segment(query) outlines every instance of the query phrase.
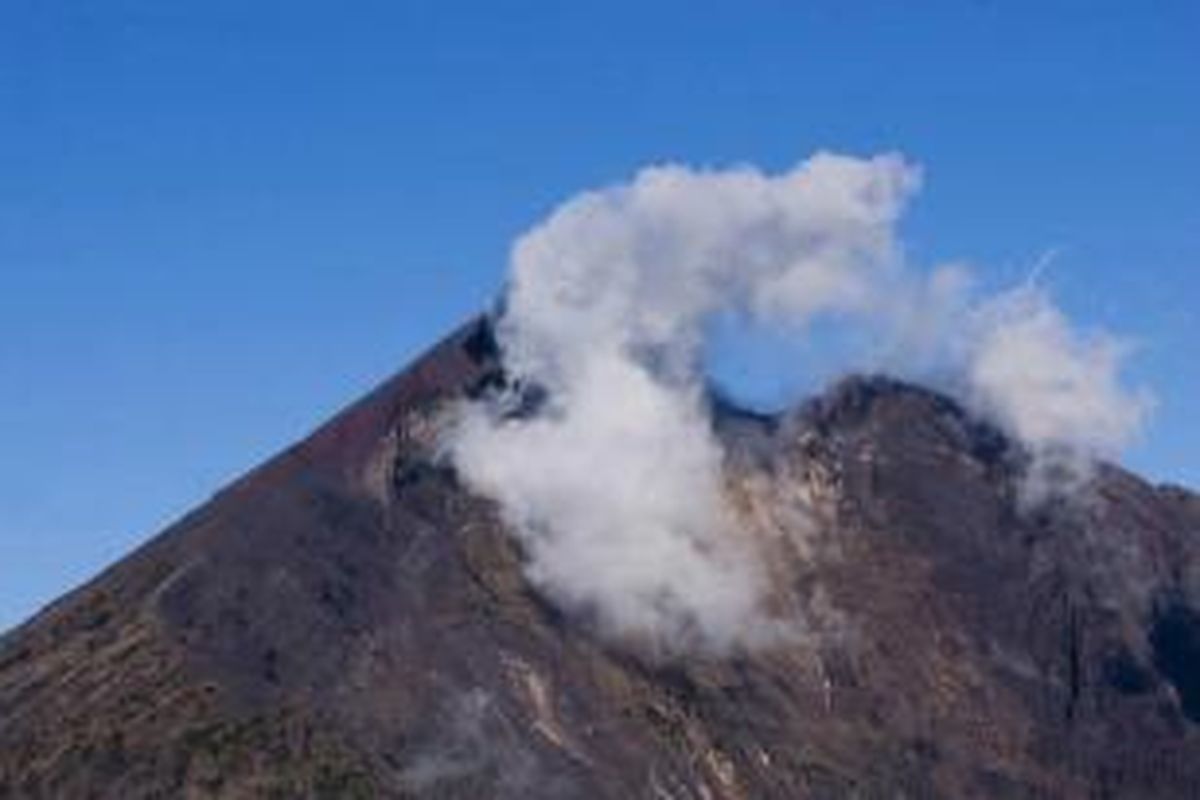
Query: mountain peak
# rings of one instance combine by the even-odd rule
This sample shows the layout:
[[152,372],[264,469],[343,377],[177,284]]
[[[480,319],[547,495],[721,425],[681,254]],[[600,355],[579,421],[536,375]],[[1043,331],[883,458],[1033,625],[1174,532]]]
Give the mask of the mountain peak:
[[0,640],[0,797],[695,797],[1180,797],[1200,794],[1200,613],[1200,499],[1181,489],[1157,489],[1116,468],[1102,469],[1087,503],[1029,513],[1016,502],[1020,463],[1008,439],[937,393],[878,376],[851,377],[799,409],[775,418],[749,414],[715,400],[717,433],[730,451],[728,487],[746,534],[761,546],[776,607],[794,620],[796,635],[765,649],[663,661],[616,645],[545,595],[527,575],[527,557],[491,502],[472,495],[438,453],[436,419],[446,405],[505,382],[486,320],[474,320],[303,441],[244,477],[124,560]]

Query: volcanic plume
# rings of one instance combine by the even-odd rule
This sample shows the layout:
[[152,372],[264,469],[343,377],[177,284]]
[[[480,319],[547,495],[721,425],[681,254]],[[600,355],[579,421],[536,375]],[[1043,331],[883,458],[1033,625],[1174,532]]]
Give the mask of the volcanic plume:
[[[506,391],[465,407],[447,442],[456,466],[476,490],[498,500],[529,555],[529,579],[566,607],[595,615],[608,632],[651,638],[669,649],[764,644],[795,627],[764,612],[761,555],[732,532],[738,527],[721,486],[725,454],[712,429],[706,368],[707,336],[721,314],[798,337],[823,317],[877,334],[891,349],[847,353],[846,373],[874,365],[946,391],[1023,442],[1034,457],[1025,474],[1025,495],[1031,502],[1084,489],[1095,456],[1116,454],[1138,428],[1147,406],[1144,392],[1126,389],[1118,380],[1123,344],[1104,334],[1080,335],[1037,285],[1025,284],[997,297],[971,297],[967,270],[960,266],[921,270],[906,264],[896,228],[905,204],[920,184],[920,170],[895,154],[865,159],[821,153],[776,176],[750,167],[705,171],[674,165],[645,168],[631,182],[575,196],[517,241],[497,335],[511,383]],[[544,399],[535,414],[507,414],[533,388]],[[779,364],[779,370],[804,370],[804,364]]]

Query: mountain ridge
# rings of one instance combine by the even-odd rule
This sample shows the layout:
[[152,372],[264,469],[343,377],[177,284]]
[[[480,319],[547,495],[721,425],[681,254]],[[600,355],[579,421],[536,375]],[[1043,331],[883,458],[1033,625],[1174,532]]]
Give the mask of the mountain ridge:
[[731,501],[768,557],[772,602],[804,622],[796,645],[665,661],[607,640],[528,583],[522,553],[491,502],[468,493],[438,453],[438,419],[447,402],[471,397],[505,380],[486,320],[475,320],[300,442],[241,477],[148,543],[0,638],[0,797],[847,797],[1180,797],[1200,789],[1200,687],[1191,681],[1200,660],[1200,497],[1178,487],[1155,487],[1112,465],[1101,466],[1089,502],[1019,508],[1020,447],[942,395],[883,377],[850,378],[793,413],[765,418],[718,402],[714,425],[728,452]]

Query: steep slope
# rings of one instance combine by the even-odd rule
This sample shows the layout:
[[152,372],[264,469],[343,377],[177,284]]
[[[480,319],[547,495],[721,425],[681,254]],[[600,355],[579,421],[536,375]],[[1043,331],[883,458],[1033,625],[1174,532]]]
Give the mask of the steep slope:
[[534,592],[523,577],[521,555],[490,503],[468,493],[436,453],[436,424],[443,405],[502,380],[488,328],[481,321],[462,328],[410,368],[298,445],[240,480],[134,554],[0,639],[0,797],[668,797],[672,798],[937,797],[1200,797],[1200,498],[1181,489],[1156,487],[1106,466],[1089,501],[1018,510],[1020,449],[937,394],[883,379],[850,379],[801,410],[780,418],[757,417],[722,405],[715,416],[728,455],[728,490],[749,535],[769,554],[774,603],[798,621],[798,634],[785,645],[733,656],[663,660],[608,644]]

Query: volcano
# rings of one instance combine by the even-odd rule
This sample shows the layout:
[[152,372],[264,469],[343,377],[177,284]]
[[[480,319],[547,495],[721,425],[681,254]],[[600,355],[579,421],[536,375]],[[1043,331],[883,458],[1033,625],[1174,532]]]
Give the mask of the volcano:
[[744,524],[769,544],[772,587],[804,612],[803,634],[761,650],[665,658],[614,642],[540,593],[525,576],[525,557],[492,501],[472,494],[439,452],[438,419],[448,404],[482,394],[506,379],[488,321],[474,320],[308,438],[241,478],[122,561],[0,638],[0,798],[786,798],[1179,798],[1200,796],[1200,497],[1180,488],[1155,486],[1115,466],[1102,464],[1085,499],[1021,503],[1022,447],[936,392],[881,377],[851,377],[787,414],[763,416],[714,400],[713,423],[727,454],[728,490]]

